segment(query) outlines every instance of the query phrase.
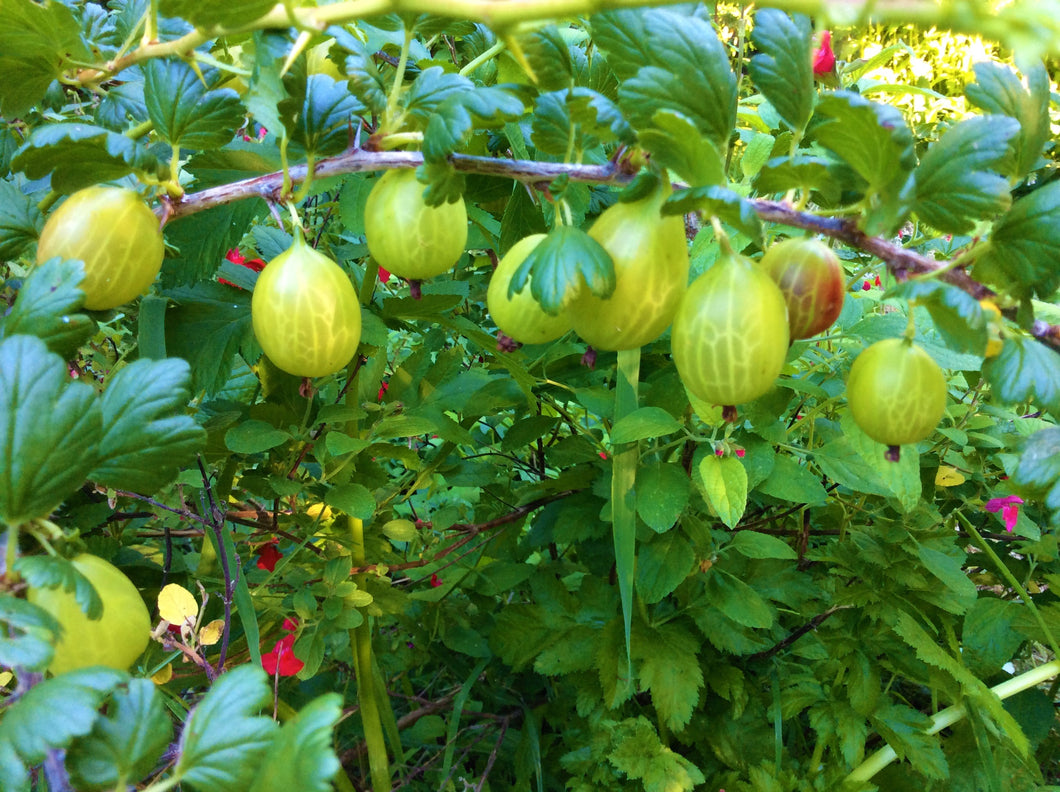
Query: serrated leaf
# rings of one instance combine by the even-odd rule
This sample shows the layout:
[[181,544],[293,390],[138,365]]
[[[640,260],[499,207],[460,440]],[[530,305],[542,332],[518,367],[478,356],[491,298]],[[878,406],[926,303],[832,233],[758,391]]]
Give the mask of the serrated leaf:
[[12,160],[12,169],[24,172],[30,179],[39,179],[50,175],[52,188],[62,193],[71,193],[81,188],[119,179],[137,170],[153,175],[160,171],[160,162],[146,147],[126,136],[101,127],[88,124],[66,122],[41,126],[34,130]]
[[103,434],[98,450],[99,462],[89,475],[92,480],[112,486],[147,494],[155,491],[175,477],[180,467],[190,462],[205,443],[206,433],[185,410],[190,399],[191,371],[187,362],[177,357],[161,360],[140,359],[124,367],[113,376],[102,396]]
[[369,50],[364,42],[343,29],[329,28],[329,32],[344,49],[351,53],[345,58],[345,68],[351,92],[358,98],[371,114],[379,116],[385,112],[388,100],[386,87],[381,74],[374,60],[374,53]]
[[270,424],[263,421],[251,419],[243,421],[229,429],[225,434],[225,444],[228,449],[238,454],[254,454],[261,453],[281,445],[290,440],[291,436],[288,432],[278,429]]
[[426,129],[431,117],[441,104],[454,95],[474,89],[474,83],[462,75],[446,72],[439,66],[432,66],[419,73],[411,85],[403,92],[401,102],[406,113],[412,122],[409,126],[416,130]]
[[88,790],[112,790],[134,784],[142,779],[153,769],[172,738],[173,730],[163,698],[151,680],[135,679],[129,681],[126,688],[115,691],[108,703],[106,715],[97,719],[89,735],[74,741],[67,753],[66,764],[76,788]]
[[1013,481],[1020,487],[1041,494],[1047,507],[1054,512],[1060,510],[1060,428],[1049,428],[1037,432],[1025,441],[1016,469],[1012,476]]
[[737,84],[725,49],[711,25],[703,19],[660,9],[614,11],[595,15],[590,20],[594,41],[608,56],[608,61],[622,82],[619,88],[619,106],[637,130],[652,128],[655,114],[660,109],[674,110],[689,118],[720,152],[727,151],[729,137],[735,125],[737,104]]
[[682,214],[699,210],[717,217],[748,236],[761,246],[765,246],[763,225],[751,202],[732,190],[716,185],[709,185],[679,191],[665,201],[663,214]]
[[916,203],[914,209],[923,221],[946,233],[960,234],[973,230],[976,221],[989,219],[1009,208],[1011,201],[1009,181],[998,174],[1009,153],[1009,144],[1020,128],[1017,120],[1003,116],[982,116],[966,119],[950,129],[928,149],[915,173],[916,183]]
[[4,179],[0,183],[0,259],[9,260],[16,259],[25,252],[27,248],[35,242],[44,223],[44,219],[34,200],[21,189],[17,180]]
[[1006,175],[1022,178],[1034,168],[1050,133],[1049,107],[1050,103],[1050,87],[1048,74],[1043,64],[1036,63],[1026,71],[1027,88],[1010,67],[995,62],[980,62],[973,66],[977,81],[968,85],[965,91],[968,101],[989,113],[1009,116],[1020,123],[1019,134],[1011,140],[1010,146],[1014,155],[1012,167],[1005,170]]
[[[66,365],[60,357],[49,351],[43,341],[33,336],[17,335],[0,340],[0,470],[6,471],[0,478],[0,521],[13,525],[46,516],[69,494],[80,487],[97,461],[97,448],[102,436],[102,411],[94,390],[85,383],[71,382]],[[48,420],[38,420],[44,414]]]
[[826,158],[803,155],[795,155],[775,158],[768,161],[759,172],[754,182],[755,190],[761,194],[783,193],[791,189],[817,190],[823,192],[833,192],[838,190],[838,184],[830,168],[831,163]]
[[919,505],[922,492],[922,483],[920,477],[920,463],[915,446],[902,446],[898,462],[892,462],[886,459],[886,447],[868,436],[857,425],[849,411],[843,415],[841,422],[843,430],[850,444],[862,459],[873,468],[879,481],[885,484],[895,495],[906,513],[912,513]]
[[1006,338],[999,354],[984,365],[984,373],[995,397],[1006,403],[1016,403],[1031,399],[1052,412],[1060,408],[1060,355],[1040,342],[1026,337],[1014,336]]
[[811,32],[808,18],[800,14],[793,17],[777,9],[762,9],[756,12],[751,38],[758,52],[748,63],[748,71],[754,83],[790,129],[797,132],[804,130],[813,110],[815,96],[811,46]]
[[753,588],[735,576],[714,566],[710,571],[707,580],[707,592],[710,604],[734,622],[747,627],[761,629],[771,627],[775,620],[775,611],[765,599]]
[[328,693],[315,699],[301,709],[294,718],[286,722],[273,739],[272,744],[249,792],[289,792],[296,789],[302,792],[331,792],[330,780],[341,768],[332,744],[332,730],[342,715],[342,697],[336,693]]
[[24,281],[10,312],[0,320],[0,338],[21,334],[36,336],[44,341],[50,350],[59,354],[70,354],[92,337],[96,329],[96,322],[86,314],[78,313],[84,302],[84,294],[78,287],[84,277],[84,267],[80,261],[55,258],[38,265]]
[[241,27],[270,11],[276,5],[270,0],[227,0],[222,3],[205,3],[198,0],[160,0],[159,11],[166,16],[183,18],[196,27],[208,30],[215,27]]
[[505,206],[500,229],[498,255],[503,256],[518,241],[533,234],[546,233],[547,229],[541,208],[535,201],[526,185],[515,181],[512,193]]
[[653,464],[642,464],[637,471],[637,511],[642,520],[655,531],[660,533],[669,531],[683,511],[689,501],[691,484],[688,475],[680,465],[668,463],[657,463]]
[[581,152],[595,147],[601,143],[617,141],[631,143],[634,139],[632,130],[618,108],[611,100],[599,93],[583,87],[576,87],[570,89],[541,94],[536,101],[532,125],[531,139],[535,147],[542,152],[564,157],[568,152]]
[[269,701],[270,695],[266,674],[260,666],[242,665],[220,676],[193,711],[186,722],[180,740],[180,757],[175,768],[175,775],[202,792],[245,792],[261,765],[278,730],[277,724],[270,718],[254,714]]
[[979,302],[973,297],[957,287],[938,280],[923,281],[909,280],[898,285],[886,295],[898,297],[925,306],[930,313],[936,329],[948,345],[960,351],[983,355],[987,342],[987,316]]
[[702,135],[691,120],[677,111],[662,109],[653,115],[653,128],[641,130],[638,135],[641,146],[652,155],[654,162],[660,166],[670,170],[694,187],[702,185],[721,185],[725,183],[724,164],[716,148],[706,136]]
[[773,558],[778,559],[793,560],[797,558],[797,554],[788,543],[776,537],[753,531],[743,531],[736,533],[727,547],[748,558],[759,559]]
[[0,665],[10,668],[21,666],[31,670],[41,670],[49,664],[53,656],[59,624],[52,615],[40,607],[20,598],[6,596],[0,598]]
[[926,716],[910,707],[899,704],[887,704],[876,709],[871,718],[872,726],[895,752],[897,756],[910,762],[917,768],[918,772],[929,778],[944,779],[950,774],[947,761],[937,738],[925,732],[931,721]]
[[640,544],[637,551],[636,570],[636,589],[640,597],[645,603],[652,604],[659,602],[674,591],[696,567],[696,555],[692,546],[679,530],[674,529],[654,538],[649,542]]
[[355,125],[352,119],[366,109],[348,90],[346,84],[324,74],[311,74],[306,79],[303,91],[290,91],[290,97],[279,104],[279,109],[289,132],[291,141],[301,146],[308,156],[313,157],[338,153],[349,145],[351,130]]
[[926,569],[956,596],[954,605],[963,612],[975,602],[977,594],[976,587],[963,568],[966,557],[963,552],[952,552],[952,547],[939,548],[922,544],[917,549],[919,559]]
[[674,731],[680,731],[688,724],[695,709],[704,680],[697,654],[699,643],[690,630],[678,624],[671,623],[652,629],[637,632],[635,645],[641,647],[640,651],[635,650],[635,660],[639,660],[638,672],[641,688],[649,691],[659,716],[668,728]]
[[65,591],[74,593],[76,602],[89,619],[98,619],[102,615],[103,605],[98,593],[87,577],[65,558],[50,556],[23,556],[15,563],[15,568],[32,588],[60,588]]
[[624,722],[616,731],[613,742],[614,748],[608,755],[608,761],[619,771],[632,780],[642,782],[645,792],[689,792],[706,781],[702,772],[687,759],[663,745],[651,724],[641,715],[634,720]]
[[8,120],[25,115],[42,98],[53,80],[59,77],[68,59],[86,61],[92,58],[81,35],[81,28],[71,8],[57,1],[46,5],[24,0],[0,0],[0,17],[3,21],[0,31],[0,73],[17,77],[0,81],[0,113]]
[[997,284],[1008,292],[1022,298],[1038,296],[1046,300],[1060,285],[1060,270],[1054,265],[1060,256],[1060,182],[1052,182],[1016,201],[1008,212],[997,222],[985,251],[976,261],[972,274],[980,280]]
[[376,502],[370,491],[363,485],[355,483],[338,485],[327,492],[325,499],[325,503],[355,518],[366,520],[370,519],[375,512]]
[[243,122],[244,110],[236,91],[225,88],[208,91],[200,78],[189,65],[180,60],[155,58],[143,65],[145,101],[148,113],[157,133],[171,145],[192,149],[203,149],[220,147],[231,140],[236,130]]
[[605,249],[583,230],[569,226],[558,226],[535,247],[512,276],[508,291],[509,299],[524,288],[529,277],[532,294],[545,311],[553,315],[558,314],[578,288],[588,288],[591,293],[600,297],[608,297],[615,289],[615,274],[613,261]]
[[97,666],[68,672],[42,682],[31,689],[12,707],[6,711],[0,725],[0,744],[8,743],[25,764],[32,766],[41,763],[51,749],[66,748],[74,738],[89,733],[98,717],[98,709],[111,690],[129,678],[127,673]]
[[639,440],[657,437],[681,430],[682,424],[660,407],[643,407],[633,411],[614,424],[611,433],[611,440],[613,445],[635,442]]
[[730,528],[735,528],[742,517],[747,505],[747,471],[736,457],[705,456],[700,462],[699,471],[706,500],[718,515],[724,524]]

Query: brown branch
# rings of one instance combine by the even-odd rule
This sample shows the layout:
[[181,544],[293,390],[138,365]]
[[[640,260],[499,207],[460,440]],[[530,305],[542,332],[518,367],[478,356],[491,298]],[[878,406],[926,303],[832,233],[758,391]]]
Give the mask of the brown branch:
[[767,659],[790,645],[809,632],[817,629],[827,619],[839,611],[853,607],[849,605],[835,606],[814,617],[807,623],[796,629],[778,643],[771,647],[749,656],[747,660],[752,661]]

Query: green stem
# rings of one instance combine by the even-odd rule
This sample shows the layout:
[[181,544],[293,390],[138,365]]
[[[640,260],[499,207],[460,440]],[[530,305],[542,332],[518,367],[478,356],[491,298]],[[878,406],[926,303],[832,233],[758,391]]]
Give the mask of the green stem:
[[19,530],[17,525],[9,525],[7,531],[4,565],[4,573],[9,579],[13,572],[13,567],[18,558],[17,550],[18,546],[18,538]]
[[[612,487],[611,498],[616,569],[623,614],[627,660],[627,683],[632,686],[631,631],[635,566],[636,502],[635,482],[639,453],[638,443],[634,442],[615,447],[612,459]],[[618,351],[614,421],[617,422],[637,409],[640,360],[640,348]]]
[[[391,773],[373,677],[371,627],[366,615],[364,621],[349,632],[354,661],[361,717],[367,748],[372,789],[376,792],[388,792],[391,788]],[[366,556],[362,520],[354,517],[347,517],[350,534],[351,561],[354,567],[365,566]],[[363,584],[364,575],[357,575],[354,580],[359,586]]]
[[[1060,660],[1053,660],[993,687],[991,691],[1002,700],[1040,684],[1060,673]],[[855,792],[860,789],[877,773],[889,765],[896,757],[895,750],[888,745],[873,754],[847,776],[843,783],[843,789],[847,792]],[[958,703],[938,712],[931,719],[931,724],[925,733],[931,735],[935,734],[964,718],[968,714],[964,703]]]
[[458,71],[461,76],[465,76],[472,72],[484,63],[507,48],[503,41],[499,41],[469,62]]
[[392,87],[388,97],[385,128],[397,127],[396,113],[403,87],[404,77],[407,65],[414,30],[406,26],[404,33],[404,37]]
[[1015,590],[1032,614],[1043,632],[1055,658],[1060,658],[1060,646],[1034,601],[1024,587],[984,539],[973,524],[958,510],[955,515],[968,532],[972,535],[978,546],[990,559],[1006,582]]

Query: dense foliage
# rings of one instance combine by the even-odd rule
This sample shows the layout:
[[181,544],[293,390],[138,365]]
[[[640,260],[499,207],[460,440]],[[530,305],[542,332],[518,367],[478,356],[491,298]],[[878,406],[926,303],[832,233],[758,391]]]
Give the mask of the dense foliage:
[[[7,790],[600,790],[776,792],[823,790],[1043,790],[1059,788],[1060,466],[1060,205],[1049,58],[1060,52],[1057,2],[912,2],[854,21],[847,3],[679,4],[617,0],[352,0],[335,3],[0,0],[0,298],[0,789]],[[154,274],[159,238],[138,200],[96,208],[101,183],[133,190],[159,217],[166,251],[158,278],[128,295],[114,284]],[[152,613],[148,649],[142,625],[112,618],[131,581]],[[785,238],[803,259],[758,263]],[[101,577],[88,552],[120,568]]]

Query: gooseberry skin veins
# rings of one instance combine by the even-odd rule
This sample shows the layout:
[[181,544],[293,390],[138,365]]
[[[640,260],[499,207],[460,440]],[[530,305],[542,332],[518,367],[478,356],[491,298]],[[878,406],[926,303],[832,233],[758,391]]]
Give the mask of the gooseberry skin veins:
[[825,244],[813,238],[790,238],[772,245],[761,259],[760,265],[775,281],[783,294],[788,308],[791,339],[804,339],[817,335],[831,326],[841,313],[845,295],[845,279],[842,267],[834,252]]
[[96,665],[101,665],[120,670],[128,670],[149,644],[152,626],[149,612],[135,585],[117,568],[102,558],[88,554],[82,554],[72,559],[73,565],[92,583],[102,601],[103,611],[99,620],[90,620],[77,603],[74,592],[56,588],[29,588],[27,599],[49,612],[64,628],[48,670],[55,674]]
[[292,247],[272,260],[259,275],[251,300],[252,323],[255,335],[265,354],[280,369],[295,376],[320,377],[335,373],[345,367],[357,352],[361,333],[361,310],[356,291],[347,275],[336,262],[308,246],[299,234]]
[[593,295],[584,283],[565,309],[578,336],[598,350],[616,351],[638,348],[655,340],[670,326],[688,284],[689,260],[684,221],[681,215],[660,215],[661,207],[671,192],[668,186],[663,186],[644,198],[634,201],[614,204],[601,213],[588,232],[611,256],[615,266],[616,287],[607,299]]
[[465,250],[468,232],[467,212],[463,199],[433,207],[426,204],[423,197],[424,184],[418,182],[414,169],[393,169],[386,172],[373,187],[366,202],[364,219],[366,240],[370,253],[383,269],[406,280],[425,280],[445,273],[455,265]]
[[158,219],[137,193],[129,189],[111,186],[94,186],[74,192],[47,218],[38,243],[36,263],[41,263],[55,257],[82,260],[86,275],[79,287],[85,294],[84,308],[91,310],[105,310],[118,307],[146,293],[160,270],[164,254],[164,243]]
[[723,254],[713,266],[694,281],[683,298],[674,319],[671,340],[673,359],[682,380],[689,391],[708,404],[732,406],[750,401],[768,392],[783,367],[789,344],[787,310],[783,295],[772,279],[745,257],[735,254]]
[[918,345],[904,338],[893,338],[876,342],[863,351],[853,362],[847,382],[847,399],[854,421],[872,439],[889,446],[900,446],[919,442],[932,434],[945,412],[947,393],[946,379],[935,360]]
[[503,256],[492,276],[487,291],[487,304],[490,316],[500,331],[517,342],[525,344],[541,344],[556,340],[572,328],[567,314],[549,315],[531,294],[532,279],[528,279],[523,289],[508,299],[508,287],[514,273],[537,245],[546,238],[546,234],[534,234],[521,239]]

